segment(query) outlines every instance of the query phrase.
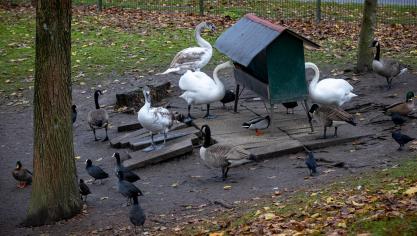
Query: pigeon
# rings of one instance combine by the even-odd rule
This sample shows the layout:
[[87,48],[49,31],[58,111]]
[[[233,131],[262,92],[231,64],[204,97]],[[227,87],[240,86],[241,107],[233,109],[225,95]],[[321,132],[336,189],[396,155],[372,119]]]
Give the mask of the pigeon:
[[400,113],[396,112],[395,112],[391,114],[391,119],[395,125],[399,125],[399,126],[403,125],[406,121],[406,120]]
[[[295,114],[294,113],[294,108],[298,106],[298,103],[296,102],[286,102],[281,104],[286,108],[286,114]],[[288,111],[288,109],[292,109],[292,112],[290,113]]]
[[138,196],[133,196],[133,205],[130,210],[129,214],[129,218],[131,222],[134,226],[134,231],[136,235],[136,228],[137,226],[141,226],[142,227],[142,231],[144,231],[144,225],[146,218],[146,216],[143,210],[139,204],[138,200]]
[[75,122],[77,118],[77,109],[76,111],[77,106],[76,105],[72,105],[72,123],[76,123]]
[[225,108],[225,104],[235,101],[236,94],[232,91],[234,90],[226,90],[225,93],[224,97],[219,101],[223,104],[223,108]]
[[129,170],[121,164],[120,158],[120,154],[117,152],[113,154],[113,158],[114,156],[116,158],[116,162],[115,173],[117,177],[117,171],[122,171],[123,173],[123,179],[127,181],[132,183],[133,182],[137,182],[135,181],[140,180],[140,177],[136,174],[133,172]]
[[392,132],[392,138],[401,146],[397,149],[401,151],[404,145],[411,141],[415,140],[416,139],[408,136],[409,135],[401,134],[400,130],[399,130]]
[[98,178],[102,184],[101,180],[109,177],[108,173],[107,173],[100,168],[100,167],[93,165],[92,166],[92,161],[89,159],[87,159],[86,164],[86,169],[89,175],[94,178],[94,183]]
[[[81,197],[81,201],[82,199],[85,203],[86,202],[87,196],[87,195],[91,193],[91,192],[88,186],[85,184],[83,179],[80,179],[79,182],[79,190]],[[85,199],[83,199],[83,196],[85,196]]]
[[24,188],[32,183],[32,173],[28,170],[24,168],[22,168],[22,165],[20,161],[17,161],[16,163],[16,167],[12,172],[13,177],[18,181],[19,181],[19,185],[18,183],[17,187],[22,188]]
[[125,180],[124,179],[123,173],[122,171],[118,171],[117,174],[119,180],[118,183],[118,192],[122,194],[123,196],[127,198],[128,202],[127,205],[129,205],[130,199],[131,199],[135,196],[143,196],[143,194],[139,188],[138,188],[133,184]]
[[305,162],[305,163],[307,166],[309,170],[310,174],[310,176],[312,176],[316,174],[317,174],[317,170],[316,169],[317,167],[316,160],[315,160],[313,152],[309,151],[308,152],[308,156]]

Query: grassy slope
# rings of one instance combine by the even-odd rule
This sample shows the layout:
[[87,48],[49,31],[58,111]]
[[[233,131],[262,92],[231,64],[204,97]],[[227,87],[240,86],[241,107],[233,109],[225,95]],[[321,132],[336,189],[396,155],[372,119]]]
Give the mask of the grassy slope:
[[[286,197],[275,197],[263,203],[254,205],[250,210],[243,210],[244,213],[232,216],[228,214],[217,217],[215,223],[208,221],[199,225],[188,226],[182,231],[176,233],[187,235],[200,235],[211,232],[215,235],[250,235],[255,234],[282,233],[282,235],[321,235],[336,232],[343,234],[356,235],[360,233],[368,233],[368,235],[417,235],[417,224],[416,197],[403,194],[411,187],[416,186],[417,176],[417,164],[414,160],[403,162],[397,167],[345,180],[313,191],[301,191]],[[219,221],[224,228],[219,229]]]

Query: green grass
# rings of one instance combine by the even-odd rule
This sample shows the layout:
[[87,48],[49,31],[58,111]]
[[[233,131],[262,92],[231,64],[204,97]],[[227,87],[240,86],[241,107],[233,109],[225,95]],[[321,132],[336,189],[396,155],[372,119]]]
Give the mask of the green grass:
[[[122,30],[116,27],[109,27],[101,25],[99,19],[95,17],[74,17],[72,24],[72,78],[74,83],[89,82],[94,82],[110,76],[122,76],[126,73],[135,72],[142,75],[153,74],[166,68],[176,53],[184,48],[196,45],[195,41],[192,36],[194,32],[193,29],[175,29],[169,30],[149,27],[146,34]],[[19,88],[26,89],[33,85],[35,50],[35,23],[34,14],[27,12],[23,14],[11,13],[10,11],[0,10],[0,72],[0,90],[7,94]],[[216,52],[212,61],[208,67],[212,68],[214,63],[218,62],[223,57]],[[220,33],[213,35],[208,34],[203,36],[213,43]]]

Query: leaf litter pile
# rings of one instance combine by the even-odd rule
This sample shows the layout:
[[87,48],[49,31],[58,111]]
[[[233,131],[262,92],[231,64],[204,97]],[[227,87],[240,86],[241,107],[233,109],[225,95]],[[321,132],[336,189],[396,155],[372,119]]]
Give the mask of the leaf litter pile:
[[[187,13],[163,13],[155,11],[145,11],[133,9],[111,8],[107,8],[101,13],[96,13],[95,7],[89,7],[76,7],[74,11],[76,18],[94,15],[98,16],[97,20],[103,25],[111,27],[116,27],[121,30],[138,32],[146,34],[150,29],[154,28],[159,30],[176,28],[177,29],[194,29],[195,25],[203,21],[209,21],[215,24],[220,34],[227,28],[234,24],[236,21],[227,15],[225,16],[203,16]],[[359,36],[360,25],[354,22],[332,21],[323,21],[318,24],[312,21],[296,20],[288,20],[270,19],[274,23],[279,24],[290,28],[325,47],[328,47],[336,53],[336,57],[344,55],[337,55],[356,50]],[[417,41],[413,39],[417,38],[417,26],[410,24],[379,24],[375,31],[375,35],[380,41],[385,55],[394,55],[400,52],[404,53],[406,57],[417,57]]]

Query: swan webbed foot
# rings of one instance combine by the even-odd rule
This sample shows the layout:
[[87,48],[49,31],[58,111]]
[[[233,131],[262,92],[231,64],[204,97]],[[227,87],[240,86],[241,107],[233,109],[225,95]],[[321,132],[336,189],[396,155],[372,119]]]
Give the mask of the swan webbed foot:
[[214,119],[218,117],[215,115],[206,114],[203,118],[206,119]]

